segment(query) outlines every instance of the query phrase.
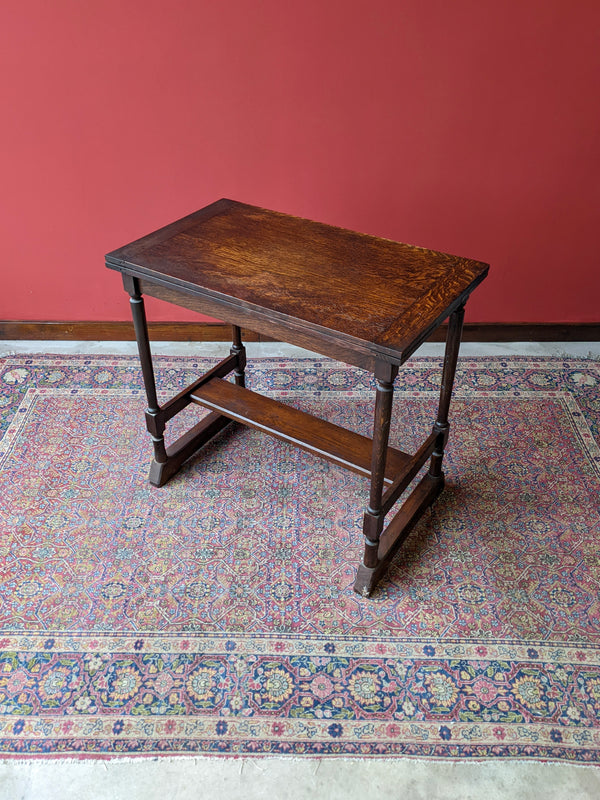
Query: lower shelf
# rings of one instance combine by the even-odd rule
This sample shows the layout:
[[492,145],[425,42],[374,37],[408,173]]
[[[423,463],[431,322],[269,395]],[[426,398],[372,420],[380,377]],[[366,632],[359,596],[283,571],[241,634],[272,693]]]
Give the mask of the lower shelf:
[[[191,401],[218,412],[229,418],[258,429],[364,476],[371,477],[371,439],[262,395],[219,378],[213,378],[192,393]],[[388,447],[385,482],[390,484],[398,474],[404,471],[413,460],[411,456],[395,448]]]

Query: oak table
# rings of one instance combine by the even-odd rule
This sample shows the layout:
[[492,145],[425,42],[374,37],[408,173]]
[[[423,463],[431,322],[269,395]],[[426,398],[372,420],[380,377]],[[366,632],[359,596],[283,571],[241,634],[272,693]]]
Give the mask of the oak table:
[[[354,590],[368,597],[402,541],[444,487],[442,461],[449,430],[448,416],[467,297],[489,272],[487,264],[318,223],[224,199],[106,255],[106,266],[122,273],[125,289],[129,293],[147,399],[146,423],[155,448],[149,479],[156,487],[165,484],[188,458],[234,420],[259,429],[370,478],[370,494],[363,521],[364,557],[358,568]],[[374,426],[371,439],[258,394],[244,387],[245,352],[240,326],[368,370],[375,376]],[[232,323],[233,343],[229,356],[162,406],[158,403],[143,300],[143,293]],[[388,446],[394,380],[400,367],[429,335],[449,316],[438,413],[431,433],[413,455]],[[164,438],[167,421],[193,402],[212,412],[168,448]],[[384,518],[430,458],[430,466],[386,527]],[[224,379],[233,372],[233,382]]]

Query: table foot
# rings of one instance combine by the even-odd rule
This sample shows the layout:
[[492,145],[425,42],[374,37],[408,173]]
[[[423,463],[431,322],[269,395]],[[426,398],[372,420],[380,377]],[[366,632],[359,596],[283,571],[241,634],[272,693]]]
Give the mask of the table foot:
[[152,485],[160,487],[166,484],[170,478],[174,476],[184,462],[219,433],[233,423],[228,417],[215,413],[211,413],[173,443],[170,447],[166,448],[167,461],[159,462],[153,459],[149,474],[149,481]]
[[369,597],[384,574],[395,554],[425,511],[434,501],[444,488],[444,477],[443,473],[438,476],[425,475],[382,533],[380,537],[377,552],[377,562],[372,566],[366,566],[363,560],[359,566],[353,590],[364,597]]

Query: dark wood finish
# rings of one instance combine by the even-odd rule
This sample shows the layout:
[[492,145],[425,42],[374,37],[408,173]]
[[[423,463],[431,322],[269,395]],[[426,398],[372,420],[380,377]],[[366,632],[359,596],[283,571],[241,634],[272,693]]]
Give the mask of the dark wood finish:
[[222,378],[229,374],[237,368],[238,362],[237,354],[231,354],[230,356],[205,373],[196,381],[164,404],[161,409],[163,421],[167,422],[184,408],[192,402],[192,394],[203,385],[214,378]]
[[[374,431],[373,458],[373,474],[370,503],[364,518],[365,554],[354,585],[355,591],[365,596],[369,596],[390,560],[423,512],[440,493],[444,485],[442,462],[449,431],[448,417],[464,317],[464,305],[451,313],[448,327],[438,412],[431,436],[412,459],[405,473],[399,476],[383,498],[382,485],[375,480],[376,458],[381,458],[378,449],[378,438],[387,439],[391,406],[392,384],[378,381]],[[394,500],[416,474],[431,452],[431,460],[429,472],[420,482],[391,521],[382,535],[385,514],[389,511]]]
[[410,484],[426,461],[433,453],[437,439],[437,432],[432,432],[409,462],[408,461],[404,469],[398,472],[392,484],[386,491],[383,496],[381,506],[381,514],[385,517],[402,494]]
[[[65,340],[82,341],[135,341],[135,334],[131,321],[39,321],[5,320],[0,322],[0,340],[30,340],[53,341]],[[462,342],[555,342],[600,341],[600,323],[464,323]],[[231,326],[218,322],[154,322],[149,320],[147,324],[150,337],[153,341],[184,341],[191,342],[214,341],[229,341]],[[273,341],[272,337],[265,336],[242,328],[242,337],[246,342]],[[443,342],[446,336],[444,324],[433,331],[426,341]]]
[[203,419],[166,449],[166,458],[165,462],[159,462],[155,459],[150,466],[149,482],[158,487],[163,486],[180,468],[184,462],[219,433],[231,424],[232,420],[219,414],[213,413]]
[[[136,341],[135,332],[131,321],[0,321],[0,340],[85,341]],[[202,342],[207,341],[224,342],[230,339],[231,325],[218,322],[155,322],[148,320],[147,325],[150,338],[154,341]],[[246,342],[273,341],[269,337],[261,336],[250,330],[242,329],[242,337]]]
[[[248,426],[253,427],[364,476],[371,476],[371,439],[299,410],[226,381],[214,379],[204,384],[191,395],[192,401],[216,411]],[[388,448],[386,478],[390,484],[398,472],[404,469],[411,457],[396,448]]]
[[144,302],[141,296],[138,280],[123,273],[124,288],[130,293],[130,302],[140,361],[148,404],[146,415],[147,426],[152,437],[155,461],[163,465],[167,460],[167,455],[165,447],[164,436],[165,425],[158,402],[145,313]]
[[371,567],[362,562],[359,566],[354,586],[355,591],[365,597],[370,596],[378,582],[385,573],[391,560],[401,545],[405,540],[426,509],[430,506],[443,489],[443,478],[436,479],[426,474],[381,535],[375,565]]
[[[353,589],[363,595],[370,595],[397,548],[422,514],[443,488],[442,458],[449,431],[448,415],[466,300],[489,271],[486,264],[349,231],[222,199],[214,204],[107,255],[106,266],[122,273],[124,285],[129,293],[149,407],[145,418],[156,450],[149,480],[162,486],[195,451],[229,424],[230,419],[259,429],[370,478],[370,493],[363,524],[365,551]],[[244,388],[246,355],[242,339],[242,323],[263,335],[279,338],[372,371],[376,381],[375,409],[372,440]],[[142,294],[147,294],[223,319],[233,325],[231,355],[163,406],[158,405]],[[395,376],[401,364],[449,317],[438,415],[432,432],[413,456],[388,446]],[[213,412],[169,448],[163,438],[167,421],[191,402],[210,408]],[[430,468],[385,528],[385,516],[431,456]],[[233,372],[234,383],[223,379]]]
[[382,499],[384,480],[387,468],[388,443],[393,399],[393,383],[397,370],[385,370],[386,364],[382,364],[376,372],[376,393],[372,444],[371,453],[371,481],[369,503],[365,511],[363,521],[363,533],[365,541],[365,546],[363,563],[368,567],[375,567],[378,562],[377,554],[380,535],[383,528],[384,518],[382,511]]
[[[462,340],[469,342],[573,342],[586,341],[595,342],[600,341],[600,323],[464,323]],[[443,329],[438,329],[430,341],[444,341],[445,335]]]
[[246,350],[242,342],[241,328],[235,325],[232,327],[233,337],[233,343],[231,349],[231,355],[236,358],[236,365],[234,371],[235,381],[238,386],[245,387],[245,381]]
[[380,359],[400,365],[486,276],[489,266],[478,262],[366,235],[222,199],[208,207],[107,255],[106,266],[140,279],[141,292],[190,307],[236,325],[241,323],[260,333],[279,338],[372,370]]
[[448,416],[461,338],[464,315],[464,305],[451,314],[448,327],[439,403],[437,419],[434,425],[434,432],[436,436],[435,448],[433,452],[430,468],[430,475],[437,478],[443,475],[441,471],[445,445],[448,439],[449,431]]

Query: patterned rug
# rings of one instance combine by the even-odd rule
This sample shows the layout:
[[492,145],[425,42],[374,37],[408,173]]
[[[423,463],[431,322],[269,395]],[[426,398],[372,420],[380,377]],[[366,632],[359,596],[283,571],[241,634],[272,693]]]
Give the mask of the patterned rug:
[[[4,755],[64,754],[92,756],[190,754],[545,759],[600,763],[600,363],[593,361],[528,358],[460,360],[452,409],[453,424],[445,465],[448,487],[410,536],[372,599],[358,597],[351,589],[362,546],[360,525],[368,481],[259,433],[239,427],[221,436],[160,490],[146,482],[151,447],[143,423],[144,400],[137,358],[100,356],[14,356],[0,360],[0,752]],[[369,435],[374,392],[368,374],[332,361],[257,359],[248,368],[248,385]],[[412,450],[430,430],[439,391],[440,360],[416,358],[398,376],[392,439],[401,449]],[[187,385],[215,360],[157,357],[157,381],[165,399]],[[195,407],[170,425],[174,436],[203,412]]]

